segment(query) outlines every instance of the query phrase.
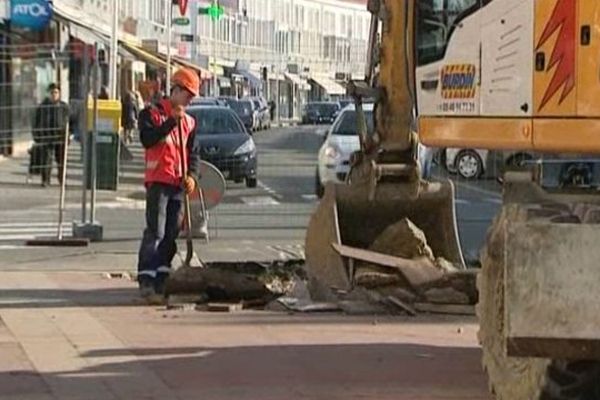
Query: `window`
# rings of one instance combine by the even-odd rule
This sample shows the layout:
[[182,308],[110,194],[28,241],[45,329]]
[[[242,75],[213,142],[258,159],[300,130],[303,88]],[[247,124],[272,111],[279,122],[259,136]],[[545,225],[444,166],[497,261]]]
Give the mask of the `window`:
[[417,19],[416,27],[417,29],[417,59],[418,65],[425,65],[442,59],[446,51],[447,45],[458,23],[470,15],[482,6],[482,2],[486,5],[490,0],[424,0],[418,2]]
[[[332,135],[349,136],[357,136],[358,132],[357,128],[358,124],[356,111],[352,110],[353,111],[348,110],[343,112],[341,117],[338,119],[337,124],[333,127],[332,131]],[[365,117],[367,124],[367,131],[370,136],[374,133],[374,117],[372,111],[365,111]]]
[[165,25],[166,20],[165,15],[165,8],[168,3],[162,0],[150,0],[149,6],[150,20],[155,23],[161,25]]
[[197,123],[196,134],[199,136],[205,135],[226,134],[231,134],[245,132],[244,128],[239,121],[234,115],[232,111],[228,110],[205,108],[206,109],[193,110],[195,109],[190,110],[190,114],[196,119]]

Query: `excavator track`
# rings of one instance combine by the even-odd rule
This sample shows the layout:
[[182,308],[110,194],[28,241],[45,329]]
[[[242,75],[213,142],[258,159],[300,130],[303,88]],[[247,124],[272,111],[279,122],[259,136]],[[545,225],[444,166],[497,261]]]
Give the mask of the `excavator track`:
[[[528,205],[509,204],[505,206],[494,222],[488,234],[487,245],[482,255],[482,270],[478,277],[479,301],[477,312],[480,322],[479,340],[483,351],[483,365],[488,375],[490,388],[497,400],[589,400],[600,399],[600,361],[569,361],[538,358],[508,357],[505,347],[505,340],[507,333],[505,317],[505,253],[511,250],[506,248],[507,224],[514,222],[524,222],[532,216],[527,211]],[[562,207],[547,205],[536,208],[535,215],[538,220],[541,216],[550,223],[561,223],[579,218]],[[571,208],[581,210],[580,206]]]

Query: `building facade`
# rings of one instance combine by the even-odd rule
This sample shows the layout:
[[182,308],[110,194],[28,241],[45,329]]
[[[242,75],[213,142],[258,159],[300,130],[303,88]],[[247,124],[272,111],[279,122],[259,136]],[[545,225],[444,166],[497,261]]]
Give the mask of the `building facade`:
[[[302,106],[311,100],[333,99],[345,96],[344,82],[351,77],[358,78],[364,74],[370,14],[366,9],[366,0],[217,0],[224,12],[218,20],[198,12],[214,4],[211,0],[189,0],[183,16],[178,5],[172,5],[172,0],[118,0],[119,43],[117,85],[119,95],[129,90],[136,90],[142,81],[152,80],[165,90],[167,77],[166,63],[169,13],[175,23],[171,24],[170,52],[177,65],[190,65],[197,68],[204,80],[203,95],[262,96],[276,104],[277,114],[280,118],[300,118]],[[66,100],[82,102],[82,73],[85,69],[84,55],[97,44],[101,50],[100,62],[102,85],[110,86],[109,61],[115,0],[53,0],[51,4],[54,11],[52,22],[43,32],[30,32],[10,27],[10,0],[0,0],[0,43],[3,51],[0,55],[7,60],[0,71],[1,94],[0,153],[13,154],[21,138],[30,138],[26,133],[14,133],[22,117],[13,113],[14,104],[24,104],[24,97],[32,106],[44,96],[44,89],[50,81],[61,82]],[[51,57],[37,61],[14,54],[14,45],[22,42],[35,46],[43,45],[61,52],[66,58],[59,63]],[[23,93],[23,85],[12,85],[18,78],[36,85],[36,90]]]
[[[223,15],[217,21],[204,14],[198,15],[198,9],[207,8],[213,4],[210,0],[190,0],[186,15],[179,15],[180,11],[177,6],[173,7],[173,18],[186,17],[191,21],[189,26],[175,26],[172,35],[172,52],[197,63],[206,64],[217,77],[206,90],[206,94],[237,95],[259,94],[280,104],[280,114],[287,118],[298,118],[305,101],[342,97],[345,93],[343,81],[364,76],[370,16],[366,8],[366,0],[219,0],[219,5],[223,7]],[[138,38],[156,41],[161,49],[167,48],[165,0],[149,0],[147,7],[138,7]],[[195,41],[191,43],[181,40],[186,36],[193,36]],[[245,81],[247,86],[237,84]],[[264,74],[265,67],[267,74],[266,81]]]

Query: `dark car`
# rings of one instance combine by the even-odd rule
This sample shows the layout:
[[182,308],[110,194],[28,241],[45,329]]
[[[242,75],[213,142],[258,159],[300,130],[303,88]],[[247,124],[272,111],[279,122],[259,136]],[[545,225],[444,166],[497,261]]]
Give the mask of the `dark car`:
[[247,132],[242,123],[232,109],[224,106],[191,106],[187,112],[197,120],[195,151],[199,152],[201,158],[213,164],[222,172],[226,179],[239,183],[245,180],[246,187],[257,187],[257,156],[256,147],[253,139]]
[[252,101],[248,100],[239,100],[235,101],[231,101],[228,106],[233,110],[243,123],[246,128],[249,132],[253,132],[255,125],[255,114],[254,105]]
[[333,123],[340,110],[340,105],[336,102],[312,102],[307,104],[304,108],[303,112],[302,119],[303,124],[326,124]]
[[194,106],[202,105],[213,106],[219,106],[226,105],[226,103],[220,99],[219,99],[212,97],[197,97],[192,100],[191,105]]
[[235,97],[233,96],[222,96],[218,97],[218,99],[221,103],[223,105],[230,106],[232,102],[233,103],[238,101],[239,100]]

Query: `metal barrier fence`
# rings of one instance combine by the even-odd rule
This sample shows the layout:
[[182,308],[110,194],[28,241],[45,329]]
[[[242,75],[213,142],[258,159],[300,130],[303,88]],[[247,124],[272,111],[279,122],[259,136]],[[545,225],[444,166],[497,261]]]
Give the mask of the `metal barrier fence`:
[[[25,184],[29,186],[41,186],[40,198],[56,200],[56,208],[38,210],[39,220],[33,221],[26,231],[38,233],[37,237],[54,237],[61,239],[73,235],[72,221],[76,220],[80,211],[74,203],[80,194],[87,178],[85,158],[83,147],[87,137],[88,101],[91,86],[93,53],[71,45],[60,48],[56,43],[0,45],[0,59],[2,75],[0,81],[0,153],[9,154],[22,161],[20,168],[7,175],[5,184]],[[14,235],[26,239],[32,239],[27,235]]]

